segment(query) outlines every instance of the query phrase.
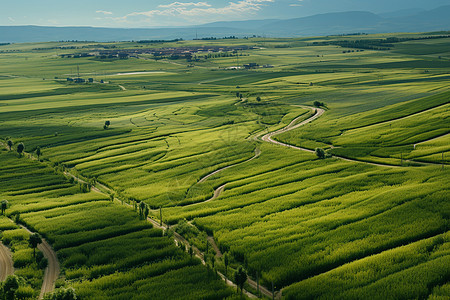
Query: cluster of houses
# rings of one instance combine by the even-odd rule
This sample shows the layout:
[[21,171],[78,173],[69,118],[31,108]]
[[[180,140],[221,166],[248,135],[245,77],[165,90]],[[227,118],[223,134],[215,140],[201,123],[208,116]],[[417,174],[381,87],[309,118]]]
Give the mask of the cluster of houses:
[[[92,78],[88,78],[87,80],[83,78],[78,77],[74,78],[68,77],[67,80],[67,82],[82,83],[87,83],[85,82],[93,83],[94,81],[94,79]],[[100,83],[104,83],[102,79],[100,82]]]
[[274,68],[274,66],[272,65],[267,64],[263,65],[262,66],[256,63],[247,63],[249,64],[244,64],[243,67],[239,66],[234,66],[228,67],[225,69],[230,70],[235,70],[244,69],[251,70],[249,69],[267,68]]
[[150,48],[128,49],[110,49],[74,54],[61,54],[60,57],[65,58],[95,57],[102,59],[126,59],[132,57],[136,58],[140,55],[145,54],[153,55],[155,57],[177,59],[191,59],[196,55],[204,53],[222,53],[226,52],[237,53],[240,51],[252,49],[253,48],[249,46],[244,45],[242,46],[229,47],[223,46],[179,47],[161,48]]
[[274,68],[274,66],[272,65],[267,64],[260,66],[259,64],[255,63],[248,63],[250,64],[245,64],[243,65],[245,69],[253,69],[262,68],[260,67],[265,68]]

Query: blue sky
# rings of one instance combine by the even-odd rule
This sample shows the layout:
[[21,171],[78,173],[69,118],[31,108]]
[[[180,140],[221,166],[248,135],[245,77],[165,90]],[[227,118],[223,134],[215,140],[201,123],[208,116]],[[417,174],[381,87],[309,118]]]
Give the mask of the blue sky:
[[450,5],[450,0],[198,0],[183,0],[173,1],[151,0],[76,0],[72,1],[50,0],[3,0],[2,7],[0,11],[0,25],[38,25],[61,26],[91,26],[114,27],[150,27],[194,25],[217,21],[261,19],[273,18],[282,19],[300,17],[321,13],[341,11],[360,10],[371,11],[377,13],[414,8],[431,9],[443,5]]

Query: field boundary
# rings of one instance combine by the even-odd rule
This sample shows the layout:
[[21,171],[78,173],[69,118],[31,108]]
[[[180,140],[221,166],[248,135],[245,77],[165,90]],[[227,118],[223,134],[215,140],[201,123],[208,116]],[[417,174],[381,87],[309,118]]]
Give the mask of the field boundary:
[[[206,265],[205,256],[203,252],[193,245],[190,245],[186,238],[174,231],[173,235],[174,241],[178,246],[181,242],[188,250],[191,246],[196,257],[200,259],[203,265]],[[109,196],[108,192],[109,193],[114,193],[114,190],[98,182],[96,182],[91,186],[91,190],[104,195]],[[169,226],[161,221],[159,222],[151,217],[147,217],[147,221],[148,221],[156,228],[163,230],[165,232],[169,230]],[[223,274],[217,270],[217,273],[226,284],[231,287],[236,288],[237,286],[228,278]],[[133,209],[133,206],[125,201],[122,200],[116,196],[114,196],[114,200],[123,205],[129,208]],[[64,174],[73,178],[77,181],[81,183],[87,183],[87,182],[67,171],[65,171]],[[258,298],[257,296],[250,292],[244,289],[243,292],[250,298]],[[249,282],[252,279],[248,278]],[[272,295],[270,293],[270,298]]]
[[[301,106],[301,107],[313,110],[315,113],[313,116],[302,122],[296,125],[293,125],[301,116],[293,120],[290,124],[283,128],[276,131],[272,132],[266,134],[261,137],[260,135],[256,137],[259,138],[263,141],[277,145],[286,147],[311,153],[315,153],[314,150],[285,143],[272,139],[277,135],[296,129],[313,121],[317,119],[325,112],[323,109],[310,107],[306,106]],[[352,162],[363,163],[370,165],[384,167],[397,168],[408,167],[410,166],[396,165],[386,164],[382,163],[378,163],[351,158],[333,154],[333,157],[346,161]],[[402,160],[407,163],[413,163],[419,166],[434,165],[442,165],[439,163],[425,162],[413,160],[406,160]],[[420,142],[422,143],[441,137],[441,136]],[[412,116],[410,115],[405,117]]]
[[[42,242],[37,248],[41,251],[48,262],[48,264],[45,270],[44,275],[43,282],[40,294],[38,298],[43,300],[44,294],[51,292],[55,289],[55,284],[60,274],[60,266],[57,255],[49,243],[42,237]],[[21,223],[20,226],[28,232],[33,233],[31,230]],[[35,160],[35,159],[31,154],[24,152],[24,154],[28,154],[28,159]],[[8,149],[4,143],[0,142],[3,145]],[[15,222],[11,219],[10,220],[11,222]]]

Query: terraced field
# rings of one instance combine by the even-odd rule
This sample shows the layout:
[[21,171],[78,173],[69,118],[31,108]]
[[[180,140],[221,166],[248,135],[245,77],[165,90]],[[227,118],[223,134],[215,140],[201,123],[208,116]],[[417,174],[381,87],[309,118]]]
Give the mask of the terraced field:
[[[201,265],[200,260],[192,258],[179,248],[175,246],[170,238],[163,235],[161,230],[153,228],[148,222],[139,219],[138,214],[133,210],[112,202],[102,194],[91,192],[82,193],[77,185],[70,182],[63,176],[37,162],[30,161],[23,157],[19,159],[14,155],[2,149],[0,157],[9,167],[2,169],[0,176],[4,184],[1,194],[11,203],[10,216],[20,215],[20,222],[40,233],[51,243],[56,251],[64,272],[64,281],[57,282],[58,287],[65,282],[72,283],[80,297],[85,298],[107,297],[113,299],[122,299],[126,297],[135,297],[140,294],[156,299],[166,299],[175,293],[171,288],[161,288],[161,284],[169,283],[180,288],[177,298],[224,298],[231,295],[232,291],[221,282],[214,273]],[[18,230],[25,234],[24,229],[3,230],[3,239],[15,239],[11,235]],[[29,280],[40,280],[38,275],[31,278],[25,277]],[[17,275],[26,276],[24,272],[16,272]],[[18,193],[16,188],[21,188],[22,192]],[[33,285],[39,291],[40,285]],[[54,184],[50,186],[49,181],[53,180]],[[15,265],[19,264],[15,258]]]
[[[237,63],[234,57],[214,57],[193,62],[145,57],[106,61],[90,58],[62,58],[27,44],[0,46],[0,99],[1,177],[0,200],[8,200],[7,216],[45,237],[55,250],[61,265],[57,288],[73,287],[81,299],[233,298],[240,297],[217,276],[214,269],[230,279],[241,265],[251,278],[245,286],[249,296],[258,295],[256,280],[264,286],[263,297],[270,297],[273,289],[277,298],[397,299],[449,297],[449,250],[450,182],[449,169],[450,39],[429,40],[431,44],[446,45],[441,52],[424,52],[424,44],[411,41],[396,43],[391,51],[371,51],[344,52],[345,48],[312,44],[315,39],[253,39],[235,41],[220,40],[204,42],[213,45],[243,44],[254,48],[243,52],[241,63],[272,64],[275,68],[248,70],[225,70]],[[32,261],[31,250],[27,245],[29,235],[5,217],[0,219],[3,242],[12,248],[15,267],[22,252],[28,254],[22,261]],[[36,263],[30,268],[15,268],[15,274],[25,278],[22,288],[25,299],[39,295],[44,266]],[[174,244],[173,230],[188,240],[207,267]],[[138,215],[140,203],[148,204],[150,218],[163,223],[164,233]],[[83,77],[94,77],[94,83],[77,84],[60,79],[72,75],[78,65]],[[200,41],[181,41],[156,47],[196,45]],[[313,151],[323,147],[327,158],[319,159]],[[64,43],[95,49],[96,43]],[[19,143],[25,144],[25,154],[19,157],[16,150]],[[132,48],[134,43],[116,43],[117,48]],[[314,105],[320,106],[320,114],[314,116]],[[357,39],[350,37],[326,37],[326,39]],[[54,47],[53,42],[38,47]],[[9,152],[8,140],[14,144]]]

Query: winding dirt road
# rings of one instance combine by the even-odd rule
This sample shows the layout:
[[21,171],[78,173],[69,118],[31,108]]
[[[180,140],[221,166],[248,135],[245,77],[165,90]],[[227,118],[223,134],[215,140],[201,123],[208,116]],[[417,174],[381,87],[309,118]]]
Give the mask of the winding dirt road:
[[[94,183],[96,184],[91,186],[91,190],[105,195],[114,194],[114,190],[98,182]],[[170,228],[168,225],[162,222],[161,223],[154,219],[148,216],[147,221],[149,222],[156,228],[166,231]],[[181,242],[185,245],[187,250],[191,246],[187,240],[181,235],[175,232],[173,234],[174,241],[178,246]],[[196,247],[192,245],[194,255],[200,259],[203,265],[207,265],[204,258],[205,254]],[[227,285],[236,288],[236,285],[231,281],[222,273],[218,272],[218,275],[225,281]],[[134,209],[132,205],[126,202],[122,202],[122,200],[117,197],[114,197],[114,201],[116,201],[132,209]],[[85,181],[70,173],[65,170],[64,174],[72,177],[79,182],[85,183]],[[249,292],[244,289],[244,293],[250,298],[258,298],[257,296]],[[218,196],[225,186],[225,185],[217,189],[213,198]],[[96,187],[95,185],[100,186],[100,188]]]
[[259,148],[257,148],[256,147],[254,156],[251,158],[242,162],[230,165],[217,170],[205,176],[198,181],[198,183],[201,183],[205,181],[212,176],[227,169],[231,168],[235,166],[243,164],[251,161],[255,159],[260,156],[261,152]]
[[422,141],[415,144],[414,145],[414,150],[418,144],[419,145],[429,142],[442,138],[446,137],[446,136],[450,135],[450,133],[446,133],[446,134],[441,135],[433,138]]
[[[242,164],[249,162],[255,159],[260,156],[261,152],[259,148],[257,148],[256,147],[254,156],[251,158],[242,162],[227,166],[217,170],[205,176],[199,180],[196,184],[198,184],[204,182],[209,178],[225,170],[236,166]],[[204,201],[202,201],[190,204],[184,205],[182,206],[187,207],[202,204],[212,201],[219,197],[220,195],[225,189],[227,183],[225,183],[214,190],[214,193],[212,197]],[[153,210],[154,212],[158,210]]]
[[[294,125],[302,116],[299,117],[293,120],[290,124],[283,128],[279,130],[272,132],[268,133],[261,137],[261,140],[267,142],[278,145],[298,150],[305,151],[311,153],[315,153],[314,150],[296,146],[277,141],[272,139],[275,136],[288,131],[293,130],[300,127],[305,125],[313,121],[322,116],[325,111],[319,108],[314,108],[306,106],[300,106],[304,108],[314,110],[314,115],[311,117],[298,124]],[[336,155],[333,155],[333,157],[346,161],[366,164],[383,167],[396,168],[401,168],[402,166],[371,162],[348,158]]]
[[313,108],[302,106],[302,108],[311,109],[313,110],[314,114],[314,115],[300,123],[296,124],[303,116],[303,115],[298,117],[285,127],[276,131],[265,134],[261,139],[266,142],[267,142],[279,145],[296,149],[301,150],[312,153],[314,153],[314,150],[312,150],[305,148],[295,146],[276,141],[271,138],[274,137],[274,136],[297,128],[305,125],[315,120],[321,116],[322,116],[325,111],[324,109],[318,108]]
[[57,256],[55,252],[49,244],[43,239],[41,244],[38,247],[38,248],[48,260],[48,265],[45,270],[43,283],[40,294],[39,299],[43,299],[44,294],[53,291],[55,287],[56,280],[58,279],[60,272],[60,267],[59,262]]
[[[42,244],[37,247],[41,250],[48,261],[48,266],[45,271],[44,280],[39,299],[43,298],[44,293],[50,292],[54,289],[56,280],[59,276],[60,268],[56,254],[47,242],[44,239]],[[297,124],[298,120],[304,116],[298,117],[292,121],[285,127],[276,131],[264,135],[260,138],[263,141],[282,146],[304,151],[311,153],[316,152],[313,150],[288,144],[273,140],[274,136],[303,126],[319,118],[325,111],[319,108],[313,108],[305,106],[300,107],[313,110],[314,115],[307,119]],[[4,245],[0,244],[0,279],[14,272],[11,257],[8,249]],[[209,174],[200,179],[197,183],[202,183],[211,177],[227,169],[253,160],[260,156],[261,152],[259,148],[257,148],[253,157],[245,161],[224,167]],[[398,168],[402,166],[396,166],[378,163],[367,162],[338,156],[334,157],[347,161],[367,164],[384,167]],[[217,198],[225,190],[226,183],[214,190],[214,195],[209,199],[205,201],[192,204],[190,205],[196,205],[211,201]],[[168,226],[165,224],[160,225],[155,219],[148,218],[148,221],[152,223],[156,228],[167,230]],[[174,238],[177,243],[182,243],[189,247],[187,240],[179,234],[175,233]],[[205,264],[204,255],[200,250],[193,246],[195,255],[200,258],[203,264]],[[226,283],[230,286],[236,287],[236,285],[226,278],[227,277],[219,272],[219,274]],[[268,297],[272,297],[272,293],[264,287],[260,286],[261,292]],[[108,192],[114,192],[113,190],[99,183],[96,183],[104,190]],[[68,176],[74,177],[80,182],[85,182],[69,172],[63,172]],[[256,289],[257,283],[249,278],[248,283]],[[103,194],[107,194],[93,185],[92,190]],[[251,298],[256,298],[255,295],[247,291],[244,292]],[[281,295],[281,291],[275,293],[278,299]],[[121,202],[118,198],[114,199]],[[429,141],[439,137],[427,140]],[[2,144],[7,148],[5,144],[0,142]],[[126,205],[131,207],[130,203]],[[421,143],[427,142],[423,140]],[[220,251],[216,251],[219,255]]]
[[[45,239],[42,238],[42,242],[37,248],[41,251],[48,262],[48,265],[45,270],[44,275],[43,282],[40,294],[38,299],[43,299],[44,294],[54,291],[56,280],[58,279],[60,272],[60,267],[58,259],[56,254],[52,247],[48,243]],[[30,233],[34,233],[23,225],[20,226],[26,230]]]
[[8,276],[13,274],[14,273],[14,269],[13,264],[12,255],[9,249],[0,242],[0,282],[4,281],[7,277]]

